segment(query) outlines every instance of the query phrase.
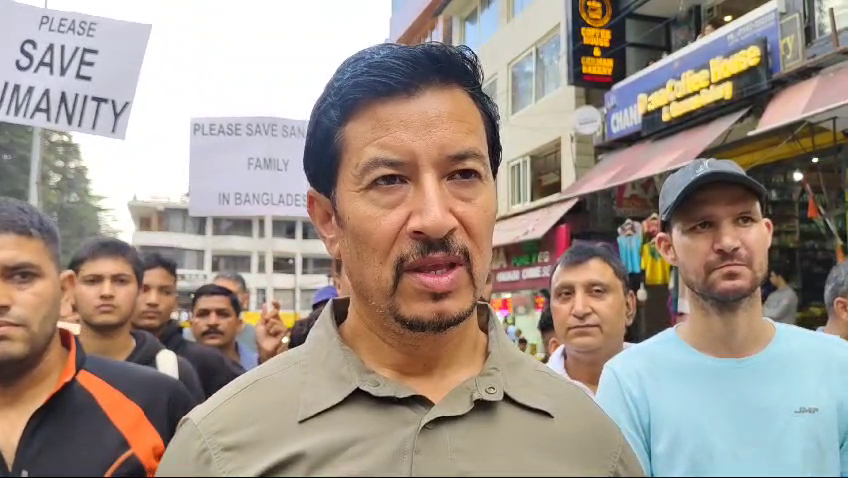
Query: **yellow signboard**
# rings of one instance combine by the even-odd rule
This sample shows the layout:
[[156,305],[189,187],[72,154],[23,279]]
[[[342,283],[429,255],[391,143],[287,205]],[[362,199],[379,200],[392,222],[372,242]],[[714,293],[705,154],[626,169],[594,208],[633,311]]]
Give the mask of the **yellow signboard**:
[[648,94],[640,94],[637,99],[639,111],[642,115],[661,109],[662,122],[668,122],[717,102],[732,100],[735,94],[733,82],[733,78],[761,64],[764,60],[765,53],[760,45],[752,45],[728,56],[719,56],[710,60],[708,67],[700,70],[688,70],[682,73],[679,78],[669,79],[665,87]]
[[580,35],[584,46],[592,48],[592,56],[580,56],[581,71],[585,78],[611,78],[613,74],[615,63],[613,58],[604,58],[604,49],[610,48],[612,41],[612,30],[607,28],[612,18],[612,7],[611,0],[581,0],[579,9],[581,18],[587,26],[580,27]]

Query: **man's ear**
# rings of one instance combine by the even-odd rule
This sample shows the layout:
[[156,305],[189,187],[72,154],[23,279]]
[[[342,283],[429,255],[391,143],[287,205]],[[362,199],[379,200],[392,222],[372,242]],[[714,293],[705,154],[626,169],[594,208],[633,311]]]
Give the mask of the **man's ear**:
[[65,317],[70,316],[73,312],[73,306],[75,302],[74,297],[74,290],[76,286],[76,275],[73,270],[64,270],[59,277],[62,294],[60,314],[61,317]]
[[340,231],[339,222],[333,205],[331,199],[310,188],[307,194],[307,210],[314,228],[323,241],[328,252],[332,257],[339,258],[339,251]]
[[658,251],[669,264],[676,267],[677,265],[678,259],[672,243],[671,232],[660,232],[656,235],[655,242]]
[[626,293],[626,312],[625,323],[628,328],[634,321],[636,313],[637,307],[637,303],[636,296],[634,292],[629,289]]

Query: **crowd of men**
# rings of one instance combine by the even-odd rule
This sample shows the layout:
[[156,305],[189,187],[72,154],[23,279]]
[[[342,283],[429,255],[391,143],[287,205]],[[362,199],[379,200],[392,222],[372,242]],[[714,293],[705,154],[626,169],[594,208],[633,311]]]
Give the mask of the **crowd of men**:
[[[666,179],[658,199],[662,227],[656,246],[691,292],[689,319],[644,342],[628,347],[623,338],[637,307],[618,256],[605,246],[577,245],[565,252],[551,276],[550,310],[540,323],[550,358],[547,365],[522,352],[506,334],[500,319],[482,299],[487,295],[497,203],[495,181],[502,158],[497,107],[482,89],[483,73],[475,55],[467,48],[430,43],[416,46],[381,44],[355,54],[338,67],[310,116],[303,163],[309,183],[308,212],[329,253],[343,264],[335,293],[289,332],[279,319],[278,307],[268,306],[254,330],[240,323],[246,289],[238,279],[226,274],[193,294],[190,334],[170,318],[176,303],[176,267],[160,255],[140,257],[131,246],[111,238],[91,238],[63,267],[55,224],[39,210],[17,200],[0,198],[0,476],[174,476],[460,476],[847,476],[848,468],[848,348],[848,266],[838,265],[823,292],[832,318],[822,333],[764,317],[760,286],[766,279],[773,223],[763,216],[764,189],[733,162],[709,159],[687,165]],[[79,315],[79,334],[56,326],[61,316]]]

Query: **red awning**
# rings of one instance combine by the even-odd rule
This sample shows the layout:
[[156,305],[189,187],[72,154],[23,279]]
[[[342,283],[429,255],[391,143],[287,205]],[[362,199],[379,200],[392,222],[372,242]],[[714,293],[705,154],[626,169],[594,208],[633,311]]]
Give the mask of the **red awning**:
[[571,199],[552,204],[521,214],[498,221],[495,226],[493,238],[493,247],[497,247],[527,241],[541,239],[576,203],[577,199]]
[[815,122],[824,120],[834,116],[848,116],[848,111],[833,111],[848,106],[848,66],[841,65],[836,69],[823,72],[812,78],[792,85],[781,91],[770,101],[755,130],[749,133],[749,136],[769,132],[796,122],[807,120]]
[[695,159],[749,111],[749,107],[738,111],[718,118],[712,121],[655,141],[647,140],[608,154],[588,173],[566,188],[562,193],[564,197],[573,198],[647,178],[678,168]]

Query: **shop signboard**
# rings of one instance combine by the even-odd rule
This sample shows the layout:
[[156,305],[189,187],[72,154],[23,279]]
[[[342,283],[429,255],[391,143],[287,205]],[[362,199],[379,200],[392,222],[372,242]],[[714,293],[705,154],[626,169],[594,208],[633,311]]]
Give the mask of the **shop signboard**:
[[619,18],[617,7],[618,1],[610,0],[566,0],[566,12],[565,33],[569,84],[581,87],[601,89],[607,89],[625,77],[625,50],[624,46],[625,34],[625,22]]
[[[776,2],[771,2],[711,34],[683,48],[641,73],[630,77],[616,84],[605,96],[605,140],[613,140],[639,133],[650,134],[687,120],[701,111],[705,111],[759,90],[744,91],[726,86],[719,88],[714,84],[738,81],[738,77],[747,72],[746,78],[766,72],[771,76],[782,69],[779,18]],[[759,64],[736,74],[730,74],[730,66],[742,63],[731,59],[736,55],[747,55],[753,45],[761,48]],[[644,113],[640,109],[656,103],[650,101],[651,95],[658,99],[661,91],[685,93],[676,107],[653,109]],[[728,66],[717,71],[718,77],[725,77],[723,81],[713,81],[710,65],[715,62]],[[701,73],[705,67],[709,70],[705,78]],[[724,98],[732,96],[730,100]]]
[[492,262],[493,288],[494,292],[544,289],[549,287],[551,274],[557,257],[552,251],[546,241],[531,241],[514,245],[494,249]]
[[729,53],[712,57],[709,62],[683,72],[680,76],[668,80],[666,84],[656,90],[640,94],[636,100],[642,120],[642,135],[648,135],[685,121],[703,111],[763,92],[768,88],[771,76],[768,68],[767,43],[764,37],[750,44],[744,45]]

